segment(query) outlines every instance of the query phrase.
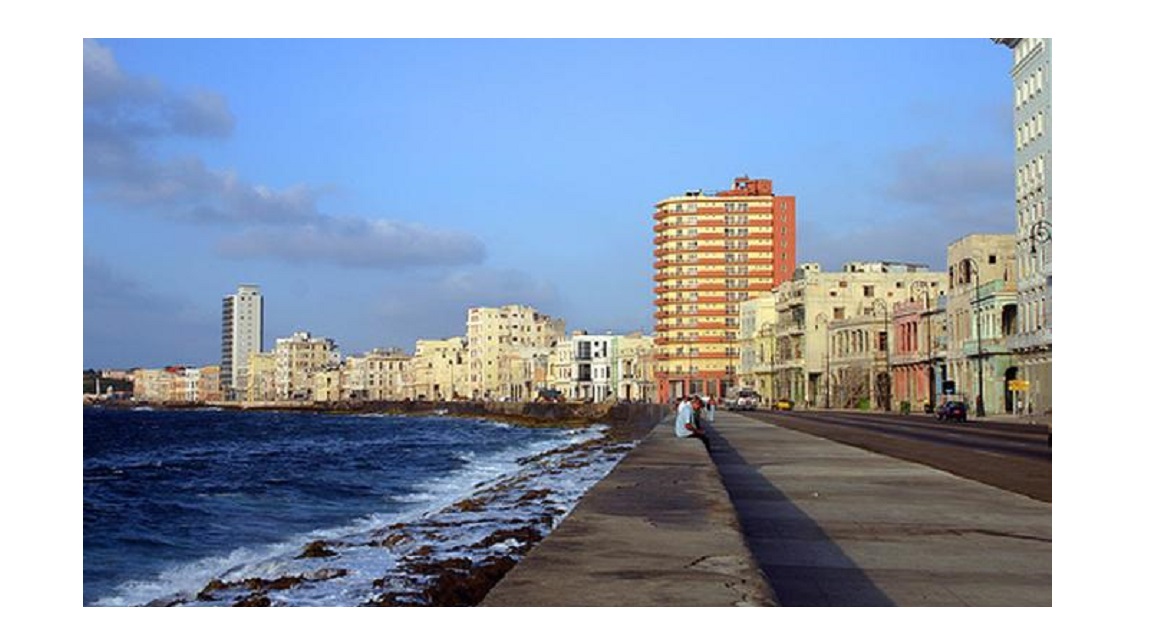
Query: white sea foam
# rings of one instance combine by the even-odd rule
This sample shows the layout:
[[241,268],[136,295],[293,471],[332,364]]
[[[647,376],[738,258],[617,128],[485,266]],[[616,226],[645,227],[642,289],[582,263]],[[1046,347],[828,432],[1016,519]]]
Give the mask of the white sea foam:
[[[405,506],[400,512],[369,513],[342,526],[308,532],[277,544],[234,550],[225,555],[207,558],[168,569],[152,580],[127,582],[118,586],[112,595],[93,603],[100,606],[126,606],[178,600],[191,605],[218,603],[196,601],[196,595],[211,581],[236,582],[249,578],[275,579],[279,577],[306,575],[331,564],[327,558],[299,558],[300,552],[310,541],[321,540],[333,541],[339,548],[339,567],[349,572],[339,579],[311,581],[296,588],[275,592],[278,604],[324,606],[363,604],[373,590],[372,580],[395,569],[398,557],[391,549],[363,544],[370,534],[401,523],[418,524],[431,517],[443,524],[477,523],[476,514],[451,512],[450,507],[467,497],[513,483],[529,472],[519,461],[601,437],[606,427],[597,428],[558,430],[558,437],[516,450],[507,450],[478,458],[474,452],[458,452],[468,463],[455,473],[414,486],[412,493],[390,499]],[[553,495],[554,524],[566,516],[582,493],[612,467],[603,463],[557,472],[546,469],[536,477],[524,480],[536,489],[547,489]],[[436,539],[441,548],[464,547],[497,530],[501,521],[487,513],[487,521],[471,527],[439,529],[447,534]],[[489,509],[514,514],[523,509],[510,497],[508,503],[493,500]],[[521,545],[512,538],[489,547],[489,552],[512,553]]]

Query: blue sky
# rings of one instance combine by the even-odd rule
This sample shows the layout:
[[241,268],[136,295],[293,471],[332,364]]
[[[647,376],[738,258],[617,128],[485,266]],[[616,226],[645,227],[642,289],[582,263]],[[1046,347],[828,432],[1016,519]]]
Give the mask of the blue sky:
[[464,40],[315,40],[101,39],[84,41],[83,331],[85,368],[211,364],[219,361],[220,302],[241,283],[259,283],[265,296],[267,342],[301,329],[334,339],[345,354],[463,334],[468,306],[524,303],[566,320],[569,330],[652,331],[652,204],[688,189],[723,190],[738,175],[772,179],[777,193],[797,196],[799,260],[835,270],[848,260],[909,260],[943,270],[946,244],[967,234],[1014,231],[1011,52],[985,38],[966,39]]

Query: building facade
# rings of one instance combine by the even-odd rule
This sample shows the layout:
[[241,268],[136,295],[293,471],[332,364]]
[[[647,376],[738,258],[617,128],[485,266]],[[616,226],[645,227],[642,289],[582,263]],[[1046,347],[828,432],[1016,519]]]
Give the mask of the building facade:
[[657,395],[661,402],[691,393],[722,397],[736,382],[739,356],[739,303],[766,294],[779,284],[791,278],[795,265],[796,237],[796,197],[774,194],[771,180],[737,177],[731,189],[717,192],[689,191],[680,196],[669,197],[655,204],[655,322]]
[[413,399],[435,401],[463,399],[469,372],[467,364],[467,347],[465,337],[453,337],[448,339],[433,340],[429,339],[417,340],[413,357],[409,367],[409,389],[407,395]]
[[624,402],[652,402],[656,401],[655,364],[655,345],[653,336],[637,332],[618,337],[616,344],[616,370],[618,374],[615,399]]
[[975,410],[975,415],[1012,413],[1017,397],[1009,388],[1022,374],[1009,349],[1009,337],[1017,332],[1018,316],[1014,251],[1016,238],[1011,234],[971,234],[949,245],[947,254],[949,290],[947,300],[947,320],[948,342],[946,374],[954,393],[969,402]]
[[1008,339],[1008,344],[1020,368],[1021,404],[1037,412],[1050,412],[1052,405],[1052,87],[1052,38],[1000,38],[992,40],[1009,48],[1013,55],[1011,74],[1014,91],[1015,166],[1016,174],[1015,190],[1016,222],[1015,255],[1018,278],[1019,330]]
[[865,404],[873,408],[892,409],[892,355],[889,337],[892,333],[892,314],[896,303],[908,300],[915,282],[925,282],[932,291],[942,291],[946,281],[945,274],[931,271],[924,265],[878,261],[846,263],[841,272],[823,272],[819,265],[810,263],[799,266],[792,280],[781,285],[776,292],[776,323],[769,331],[775,347],[768,352],[772,358],[772,398],[791,400],[802,406],[854,408]]
[[565,329],[564,320],[540,313],[531,307],[523,305],[507,305],[500,307],[477,307],[469,309],[467,325],[468,372],[464,392],[468,398],[490,400],[509,398],[531,399],[535,392],[530,388],[524,389],[524,376],[513,373],[523,371],[522,367],[513,368],[512,360],[521,360],[538,350],[552,350],[564,336]]
[[739,388],[755,390],[763,398],[768,399],[772,397],[772,365],[774,361],[774,353],[766,337],[772,334],[772,328],[776,322],[776,292],[770,292],[762,296],[743,302],[740,306],[740,357],[737,369]]
[[335,364],[339,364],[339,354],[332,339],[312,336],[308,331],[295,332],[291,337],[277,339],[274,354],[276,368],[275,373],[276,400],[313,400],[313,374],[324,370]]
[[249,354],[263,352],[263,315],[264,311],[263,298],[257,285],[240,285],[236,293],[223,298],[222,323],[222,344],[220,382],[221,391],[226,399],[242,399],[246,396],[245,387],[248,377],[247,370]]

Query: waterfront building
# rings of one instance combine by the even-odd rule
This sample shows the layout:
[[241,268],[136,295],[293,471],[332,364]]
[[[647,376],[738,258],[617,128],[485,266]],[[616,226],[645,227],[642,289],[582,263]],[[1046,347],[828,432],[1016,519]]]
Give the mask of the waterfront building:
[[168,384],[166,378],[165,371],[161,369],[137,369],[134,376],[134,399],[145,402],[160,402],[167,397]]
[[223,399],[220,384],[220,377],[221,367],[218,365],[208,365],[199,368],[200,374],[200,379],[198,385],[198,392],[197,401],[202,402],[211,403],[218,402]]
[[755,390],[763,399],[770,399],[772,395],[772,366],[774,362],[774,349],[768,338],[776,321],[776,293],[770,292],[762,296],[740,303],[740,348],[737,375],[740,388]]
[[309,377],[309,392],[308,397],[315,402],[333,402],[344,399],[346,384],[346,371],[340,364],[330,363],[317,370],[312,371]]
[[631,402],[654,402],[656,398],[655,367],[655,344],[653,336],[635,332],[616,338],[616,355],[614,371],[619,373],[615,383],[615,397],[618,401]]
[[912,411],[935,410],[942,390],[942,378],[940,368],[944,362],[947,342],[943,288],[944,282],[917,281],[912,283],[911,299],[894,304],[892,323],[894,334],[892,361],[893,389],[894,401]]
[[827,388],[822,391],[825,407],[864,409],[889,409],[891,404],[888,398],[887,379],[890,370],[889,335],[889,324],[875,306],[861,300],[856,302],[855,312],[841,319],[826,321],[821,329],[825,331],[828,344],[826,354]]
[[582,331],[575,331],[566,343],[571,350],[570,360],[571,364],[568,389],[560,389],[569,400],[581,401],[604,402],[615,399],[614,394],[617,384],[614,365],[617,353],[617,336],[607,334],[595,335]]
[[1021,403],[1039,413],[1051,412],[1052,405],[1052,74],[1052,38],[995,38],[994,42],[1008,47],[1014,56],[1011,71],[1014,93],[1016,235],[1015,240],[1015,259],[1017,267],[1019,316],[1018,331],[1008,338],[1008,344],[1020,369]]
[[468,373],[464,393],[472,399],[497,399],[511,396],[524,384],[523,375],[518,375],[513,380],[512,361],[526,358],[525,349],[547,350],[555,347],[564,336],[565,328],[563,320],[540,313],[530,306],[512,304],[499,307],[477,307],[469,309],[467,324]]
[[331,338],[314,337],[307,331],[298,331],[290,337],[277,339],[274,351],[276,369],[275,374],[276,400],[312,400],[312,375],[330,365],[339,363],[340,359],[335,342]]
[[240,285],[236,293],[224,297],[222,317],[222,353],[220,383],[223,395],[229,399],[239,399],[246,396],[244,388],[248,377],[246,368],[249,354],[263,351],[263,299],[258,285]]
[[[866,404],[873,408],[891,409],[892,369],[889,341],[894,303],[908,299],[914,282],[924,281],[942,286],[944,273],[930,271],[926,265],[895,262],[847,262],[839,272],[823,272],[819,264],[807,263],[800,266],[791,280],[780,285],[776,291],[776,321],[770,332],[775,347],[769,353],[773,360],[772,397],[788,399],[805,406],[846,408]],[[839,334],[839,353],[829,353],[828,346],[834,342],[834,332]],[[832,355],[839,356],[838,368],[833,371]],[[864,379],[867,392],[858,391]],[[877,353],[883,353],[883,360],[874,360]]]
[[276,400],[276,373],[277,369],[276,356],[273,352],[259,352],[248,355],[247,382],[245,400],[249,402],[270,402]]
[[416,342],[414,355],[409,366],[407,397],[422,400],[452,400],[462,398],[468,374],[466,340],[462,337],[453,337],[448,339],[435,340],[423,339]]
[[347,357],[342,368],[343,374],[343,385],[341,399],[354,400],[402,400],[410,397],[409,392],[412,387],[409,379],[412,357],[398,348],[374,349],[362,355]]
[[971,234],[949,245],[947,253],[948,271],[947,325],[948,329],[947,378],[955,392],[969,402],[977,415],[1011,413],[1016,399],[1011,382],[1022,377],[1021,369],[1013,363],[1008,338],[1016,332],[1018,324],[1016,281],[1014,251],[1016,238],[1011,234]]
[[683,195],[666,198],[655,205],[655,262],[657,391],[660,402],[691,393],[721,397],[736,383],[739,349],[739,303],[763,295],[790,278],[795,267],[796,235],[796,197],[774,194],[771,180],[744,177],[736,178],[731,189],[717,192],[687,191]]

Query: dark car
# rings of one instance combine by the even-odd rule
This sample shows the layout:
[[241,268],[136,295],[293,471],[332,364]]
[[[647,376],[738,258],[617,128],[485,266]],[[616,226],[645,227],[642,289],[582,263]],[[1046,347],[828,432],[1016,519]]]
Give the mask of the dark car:
[[936,419],[945,421],[952,420],[961,422],[965,422],[967,418],[967,409],[965,403],[960,401],[946,401],[936,410]]

